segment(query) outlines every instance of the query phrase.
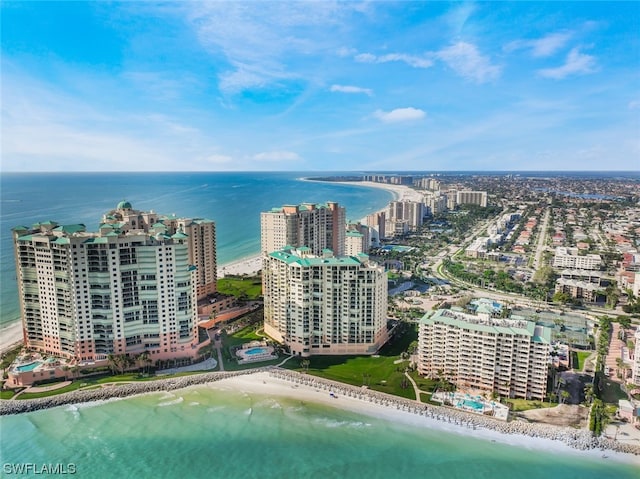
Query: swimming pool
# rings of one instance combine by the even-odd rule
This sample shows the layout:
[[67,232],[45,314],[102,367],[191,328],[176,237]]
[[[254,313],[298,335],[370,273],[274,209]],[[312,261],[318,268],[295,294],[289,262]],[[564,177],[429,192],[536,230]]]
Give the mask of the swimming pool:
[[462,405],[473,409],[477,411],[482,411],[484,408],[484,404],[479,402],[467,399],[466,399],[462,401]]
[[255,347],[253,348],[247,349],[242,352],[246,355],[250,356],[267,353],[270,352],[266,349],[268,348],[260,347]]
[[21,365],[16,367],[17,372],[25,372],[32,371],[42,364],[42,361],[35,361],[30,363]]

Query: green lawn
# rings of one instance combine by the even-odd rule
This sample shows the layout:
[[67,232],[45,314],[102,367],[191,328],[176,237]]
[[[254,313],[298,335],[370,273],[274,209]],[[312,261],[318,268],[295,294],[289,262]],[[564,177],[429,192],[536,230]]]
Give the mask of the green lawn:
[[592,353],[591,351],[576,351],[578,363],[575,369],[582,371],[583,370],[585,361]]
[[43,392],[37,393],[24,393],[18,396],[16,400],[20,400],[33,399],[52,396],[76,390],[80,388],[84,383],[81,381],[76,381],[64,387],[50,391]]
[[15,391],[11,390],[3,390],[1,391],[0,392],[0,399],[10,399],[15,395]]
[[262,293],[262,284],[260,276],[250,277],[243,277],[230,276],[219,279],[217,283],[218,291],[223,294],[235,296],[234,297],[252,300],[258,299]]
[[[357,386],[368,385],[370,389],[416,400],[412,385],[405,379],[404,372],[405,367],[409,364],[408,360],[397,364],[394,363],[407,348],[411,342],[418,338],[416,324],[411,325],[405,325],[405,331],[391,340],[380,350],[379,357],[365,356],[313,356],[308,358],[309,362],[308,374]],[[282,367],[302,371],[301,359],[292,359]]]

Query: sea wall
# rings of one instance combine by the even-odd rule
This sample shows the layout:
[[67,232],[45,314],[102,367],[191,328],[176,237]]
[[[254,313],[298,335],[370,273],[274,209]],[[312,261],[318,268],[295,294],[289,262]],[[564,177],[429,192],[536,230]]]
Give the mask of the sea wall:
[[206,373],[187,376],[149,381],[120,384],[113,383],[99,388],[86,390],[79,390],[48,397],[33,399],[26,399],[4,400],[0,401],[0,415],[10,415],[36,411],[65,405],[106,400],[116,398],[122,398],[146,393],[170,391],[185,388],[191,386],[209,383],[231,377],[265,371],[265,368],[231,372],[220,372]]
[[505,422],[488,416],[484,416],[446,407],[428,404],[338,382],[273,367],[268,367],[234,372],[213,372],[175,378],[168,378],[151,381],[106,385],[100,388],[70,392],[43,398],[24,400],[0,400],[0,415],[21,414],[66,405],[128,397],[141,394],[177,390],[191,386],[209,383],[236,376],[268,371],[274,378],[378,404],[418,415],[472,429],[484,428],[506,434],[522,435],[560,441],[576,449],[602,449],[631,454],[640,455],[640,447],[600,437],[593,437],[590,431],[583,429],[578,429],[518,421]]

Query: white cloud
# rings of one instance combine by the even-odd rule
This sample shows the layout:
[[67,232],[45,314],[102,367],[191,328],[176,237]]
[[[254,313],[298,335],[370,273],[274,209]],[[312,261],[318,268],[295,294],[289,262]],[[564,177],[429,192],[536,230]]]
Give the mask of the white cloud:
[[[325,1],[315,2],[263,2],[255,3],[233,2],[185,2],[181,4],[200,41],[222,67],[223,71],[219,74],[221,91],[231,94],[256,87],[263,88],[282,80],[305,78],[305,74],[296,62],[330,50],[344,52],[335,43],[337,39],[325,34],[327,28],[342,24],[361,8],[354,4]],[[223,64],[219,59],[226,59],[227,65]]]
[[389,123],[418,120],[423,118],[427,115],[423,110],[410,107],[405,108],[399,108],[386,112],[378,109],[373,115],[376,118],[386,123]]
[[596,61],[595,57],[590,55],[579,53],[578,48],[574,48],[568,54],[564,65],[556,68],[543,69],[538,70],[538,74],[543,77],[555,79],[563,79],[571,75],[577,75],[593,73],[597,70]]
[[433,61],[427,57],[396,53],[387,54],[379,56],[369,53],[356,54],[354,58],[357,62],[366,63],[378,63],[399,62],[403,62],[412,67],[417,68],[428,68],[433,65]]
[[496,79],[501,74],[501,67],[496,65],[492,65],[489,58],[480,53],[475,45],[464,42],[459,42],[441,50],[436,53],[437,58],[443,61],[459,75],[467,79],[482,83]]
[[330,87],[330,92],[337,92],[355,94],[361,94],[359,93],[365,94],[369,96],[373,96],[373,91],[372,89],[346,85],[339,85],[335,84]]
[[628,103],[628,109],[633,110],[640,109],[640,100],[635,100]]
[[512,42],[505,47],[505,50],[509,52],[520,49],[530,49],[533,56],[538,58],[551,56],[559,50],[563,48],[572,36],[572,33],[568,32],[560,32],[558,33],[552,33],[538,39],[530,40],[519,40]]
[[301,159],[297,153],[283,150],[274,151],[263,152],[256,154],[251,158],[258,161],[272,161],[276,162],[281,161],[297,161]]

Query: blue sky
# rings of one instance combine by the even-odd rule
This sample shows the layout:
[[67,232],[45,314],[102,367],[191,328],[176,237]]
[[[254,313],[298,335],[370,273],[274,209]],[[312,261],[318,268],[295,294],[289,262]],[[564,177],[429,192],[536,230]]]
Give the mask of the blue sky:
[[94,171],[429,170],[640,170],[640,2],[268,2],[31,2],[4,0],[0,5],[2,28],[2,171]]

